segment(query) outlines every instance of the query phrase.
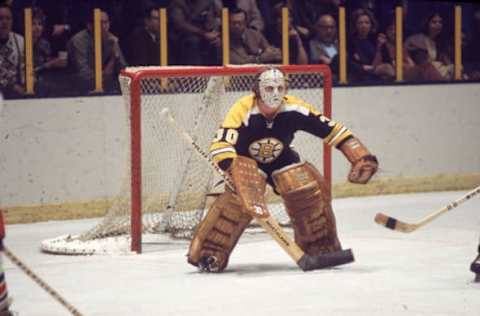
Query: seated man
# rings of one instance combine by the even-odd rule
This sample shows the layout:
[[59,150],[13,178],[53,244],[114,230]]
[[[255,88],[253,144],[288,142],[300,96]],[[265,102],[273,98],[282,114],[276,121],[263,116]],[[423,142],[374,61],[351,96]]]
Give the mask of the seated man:
[[247,16],[246,12],[237,8],[231,10],[229,20],[231,41],[230,44],[230,63],[235,64],[262,63],[279,63],[282,57],[280,49],[273,46],[269,43],[262,33],[251,28],[247,28]]
[[[324,139],[324,142],[341,150],[352,165],[348,180],[354,183],[367,183],[377,170],[377,160],[357,138],[344,126],[331,120],[320,113],[311,105],[293,95],[287,95],[287,81],[284,74],[276,68],[268,68],[258,73],[252,93],[240,99],[231,107],[215,137],[210,149],[210,156],[219,167],[229,173],[238,174],[236,169],[238,159],[247,159],[254,162],[266,176],[268,182],[282,197],[293,226],[295,242],[310,257],[341,250],[341,245],[337,235],[335,218],[331,205],[331,198],[324,178],[312,164],[301,160],[298,154],[290,146],[296,132],[300,130]],[[204,219],[197,228],[188,253],[188,262],[198,267],[202,270],[218,272],[223,271],[227,265],[230,254],[242,233],[252,218],[239,201],[238,194],[227,188],[225,192],[217,198]]]
[[[72,66],[79,84],[80,92],[85,93],[91,92],[94,88],[95,78],[95,58],[94,47],[93,10],[86,23],[86,29],[79,32],[71,38],[67,45],[68,55],[69,60]],[[101,13],[101,33],[103,82],[105,91],[118,91],[118,74],[120,70],[126,66],[126,63],[118,42],[118,38],[110,32],[110,22],[108,14],[103,10]]]
[[[299,27],[295,25],[293,19],[291,15],[289,15],[288,20],[288,34],[289,56],[289,64],[308,64],[307,42],[302,39]],[[267,37],[272,45],[280,50],[282,49],[283,43],[283,23],[282,10],[283,6],[276,5],[274,11],[274,24],[269,33]]]
[[159,14],[159,10],[153,7],[148,7],[144,12],[143,25],[135,29],[129,37],[129,48],[128,61],[131,66],[160,65],[160,44],[159,33],[160,27]]
[[310,63],[317,64],[324,64],[329,65],[334,73],[337,73],[338,67],[338,56],[339,52],[337,36],[337,29],[336,22],[333,16],[329,14],[323,14],[318,18],[314,28],[313,37],[310,42],[309,52],[310,56]]
[[171,46],[174,53],[174,63],[182,65],[216,65],[220,63],[220,59],[221,39],[219,29],[219,18],[220,12],[214,0],[173,0],[169,2],[168,12],[171,25],[169,33]]

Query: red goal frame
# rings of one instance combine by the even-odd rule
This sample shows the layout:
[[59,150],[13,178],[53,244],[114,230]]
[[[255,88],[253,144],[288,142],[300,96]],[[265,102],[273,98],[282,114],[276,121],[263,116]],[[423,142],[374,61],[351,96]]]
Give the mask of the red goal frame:
[[[142,188],[141,129],[141,103],[142,99],[141,90],[141,81],[145,79],[156,78],[165,78],[191,76],[227,76],[256,74],[260,69],[265,68],[265,65],[253,65],[251,66],[225,66],[203,67],[177,67],[173,66],[161,67],[148,67],[130,70],[128,68],[122,71],[122,76],[130,78],[130,107],[131,163],[131,251],[138,253],[142,253]],[[323,78],[323,114],[331,119],[332,115],[332,74],[330,68],[325,65],[284,65],[278,67],[287,74],[310,73],[321,73]],[[323,146],[323,174],[331,193],[332,173],[331,147],[325,144]]]

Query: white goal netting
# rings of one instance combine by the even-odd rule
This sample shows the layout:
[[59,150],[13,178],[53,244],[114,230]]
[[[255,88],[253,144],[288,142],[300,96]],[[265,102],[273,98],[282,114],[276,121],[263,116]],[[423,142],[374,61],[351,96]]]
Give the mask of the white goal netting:
[[[193,138],[195,142],[202,150],[207,151],[214,136],[230,106],[239,98],[251,92],[255,75],[262,66],[239,66],[235,67],[201,67],[197,68],[165,67],[128,68],[120,77],[123,99],[129,115],[126,122],[130,128],[131,149],[126,153],[130,159],[125,169],[125,179],[120,193],[104,217],[95,227],[77,236],[63,236],[43,241],[41,247],[45,252],[72,254],[86,254],[112,252],[141,251],[134,246],[148,235],[163,234],[175,238],[191,238],[193,231],[203,216],[214,193],[223,191],[221,180],[206,160],[197,155],[191,145],[186,142],[165,119],[161,114],[162,109],[168,108],[178,125]],[[323,66],[288,66],[283,68],[289,76],[289,93],[298,96],[323,111],[325,101],[330,99],[331,87],[328,69]],[[322,170],[324,163],[321,140],[305,133],[298,133],[293,144],[304,159],[310,161]],[[268,195],[269,209],[281,224],[288,224],[288,219],[279,198],[270,191]]]

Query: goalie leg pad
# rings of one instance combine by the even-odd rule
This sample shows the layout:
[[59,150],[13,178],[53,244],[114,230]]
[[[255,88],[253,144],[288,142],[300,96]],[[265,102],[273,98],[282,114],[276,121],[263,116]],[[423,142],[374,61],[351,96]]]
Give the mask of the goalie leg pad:
[[337,235],[335,218],[331,205],[330,194],[327,189],[325,181],[315,167],[307,162],[294,164],[276,171],[273,174],[273,179],[277,190],[283,198],[288,213],[291,219],[294,232],[295,242],[301,247],[303,251],[309,255],[316,255],[340,250],[341,246]]
[[209,261],[210,267],[206,269],[213,272],[220,272],[224,270],[228,263],[229,256],[241,235],[252,219],[252,217],[244,212],[241,203],[236,195],[232,192],[228,190],[216,199],[211,206],[206,216],[198,226],[193,237],[187,257],[190,264],[197,266],[202,265],[206,260]]

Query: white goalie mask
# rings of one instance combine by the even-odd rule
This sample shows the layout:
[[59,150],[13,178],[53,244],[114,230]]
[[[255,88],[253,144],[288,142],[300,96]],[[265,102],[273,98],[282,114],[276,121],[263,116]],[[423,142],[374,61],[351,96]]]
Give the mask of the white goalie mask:
[[258,79],[258,90],[261,99],[267,107],[274,109],[278,108],[282,103],[287,89],[285,77],[283,73],[279,70],[274,68],[273,69],[269,69],[261,73]]

